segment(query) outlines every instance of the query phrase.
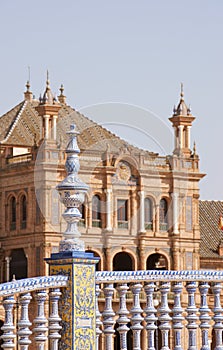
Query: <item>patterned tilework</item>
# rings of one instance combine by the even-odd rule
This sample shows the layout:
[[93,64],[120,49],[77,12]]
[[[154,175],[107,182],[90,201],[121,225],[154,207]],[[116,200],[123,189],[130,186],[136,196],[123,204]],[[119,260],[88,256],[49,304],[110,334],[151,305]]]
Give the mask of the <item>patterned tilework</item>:
[[201,258],[218,258],[219,256],[218,251],[218,247],[220,242],[223,237],[223,233],[218,228],[219,215],[223,215],[223,201],[209,201],[201,200],[199,203],[199,216],[201,235],[201,241],[200,250]]
[[64,350],[70,349],[75,350],[87,349],[92,350],[96,350],[96,330],[95,307],[95,260],[89,259],[64,259],[52,260],[48,259],[50,266],[50,274],[56,274],[68,276],[69,280],[67,288],[64,288],[62,292],[62,296],[60,304],[60,314],[62,317],[62,330],[61,335],[60,348]]
[[15,119],[22,107],[24,103],[24,101],[20,103],[8,112],[2,116],[1,115],[0,122],[0,141],[4,140],[12,126]]
[[[143,151],[136,147],[129,144],[124,140],[96,123],[71,107],[67,105],[61,105],[61,108],[58,113],[57,136],[57,143],[62,145],[62,149],[66,147],[68,139],[65,132],[69,129],[71,123],[75,123],[80,134],[78,137],[78,144],[81,150],[81,151],[86,150],[105,151],[109,142],[110,151],[116,151],[127,148],[138,153],[151,154],[156,155],[153,152]],[[10,144],[28,147],[32,146],[34,142],[34,133],[36,139],[37,145],[42,137],[42,118],[35,109],[39,103],[36,99],[31,102],[27,101],[19,104],[6,114],[0,117],[0,141],[4,140],[4,144]]]

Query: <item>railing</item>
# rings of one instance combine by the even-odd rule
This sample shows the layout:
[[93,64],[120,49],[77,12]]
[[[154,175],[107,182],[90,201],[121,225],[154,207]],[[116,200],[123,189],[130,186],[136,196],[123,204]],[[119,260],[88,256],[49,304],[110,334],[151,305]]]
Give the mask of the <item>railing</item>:
[[126,221],[122,220],[124,221],[118,220],[118,228],[121,229],[128,229],[128,221]]
[[101,226],[101,220],[97,219],[98,220],[94,219],[92,221],[92,227],[96,227],[101,228],[102,224]]
[[[15,345],[20,346],[20,349],[26,350],[31,343],[38,349],[44,349],[45,344],[47,344],[49,349],[56,349],[60,338],[59,332],[61,327],[59,323],[61,320],[58,314],[58,302],[61,294],[60,289],[61,287],[65,287],[67,283],[67,276],[50,276],[48,277],[38,277],[4,283],[0,285],[0,297],[2,297],[2,303],[4,310],[1,310],[1,315],[3,319],[3,325],[1,328],[1,347],[5,349],[14,349]],[[30,321],[29,314],[32,319],[32,324]],[[35,303],[31,302],[32,297]]]
[[[194,350],[199,348],[203,349],[210,349],[210,345],[216,349],[223,349],[222,337],[223,331],[223,310],[221,306],[221,294],[223,278],[223,272],[203,271],[147,271],[119,272],[97,272],[96,276],[98,303],[98,309],[96,314],[97,336],[100,349],[138,349],[148,349],[152,350],[159,349],[185,349]],[[104,294],[105,300],[101,299]],[[104,333],[104,341],[102,335]]]
[[145,230],[152,230],[153,228],[153,223],[151,222],[145,222]]
[[14,156],[7,158],[7,164],[13,164],[24,163],[24,162],[26,163],[31,161],[32,159],[32,154],[28,153],[29,154],[26,154]]

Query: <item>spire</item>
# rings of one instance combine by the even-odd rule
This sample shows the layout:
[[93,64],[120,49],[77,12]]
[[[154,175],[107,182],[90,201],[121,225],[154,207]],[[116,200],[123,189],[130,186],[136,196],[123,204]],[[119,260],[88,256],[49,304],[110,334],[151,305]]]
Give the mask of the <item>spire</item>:
[[49,72],[47,69],[47,74],[46,87],[45,91],[41,100],[40,101],[41,104],[48,104],[52,105],[56,102],[51,90],[50,85],[49,76]]
[[60,90],[60,95],[58,97],[59,102],[62,104],[66,104],[66,96],[64,94],[64,87],[62,83],[61,86],[59,90]]
[[180,94],[180,101],[176,109],[175,106],[173,112],[175,117],[177,115],[184,116],[191,115],[191,111],[190,108],[188,108],[184,100],[184,96],[183,83],[181,83]]
[[182,81],[181,84],[181,92],[180,97],[181,95],[181,101],[185,100],[184,99],[183,85]]
[[30,90],[30,82],[31,81],[27,80],[26,87],[26,91],[24,93],[24,98],[26,101],[30,101],[31,102],[33,98],[33,95],[31,91]]

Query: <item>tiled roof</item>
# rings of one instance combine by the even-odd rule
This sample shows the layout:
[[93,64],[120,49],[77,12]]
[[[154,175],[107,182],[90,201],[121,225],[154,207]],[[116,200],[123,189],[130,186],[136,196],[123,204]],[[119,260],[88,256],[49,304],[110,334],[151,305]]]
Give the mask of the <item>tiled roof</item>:
[[218,249],[219,244],[223,236],[223,232],[221,232],[218,228],[219,216],[223,214],[223,201],[214,201],[200,200],[199,205],[199,219],[200,223],[201,241],[200,250],[201,258],[219,258]]
[[3,115],[0,119],[0,142],[6,138],[8,133],[10,130],[14,122],[16,117],[24,104],[24,101],[17,105],[12,109],[8,112]]
[[[71,123],[75,123],[80,134],[78,137],[78,143],[81,150],[96,150],[105,151],[109,142],[110,151],[119,151],[120,148],[127,148],[136,152],[143,152],[155,155],[154,153],[141,150],[138,148],[129,144],[124,140],[123,140],[116,135],[91,120],[67,105],[62,104],[58,114],[58,122],[57,131],[58,143],[66,143],[66,131],[69,130]],[[34,99],[32,102],[24,101],[19,104],[10,111],[1,117],[0,118],[0,143],[28,147],[32,146],[34,143],[34,137],[37,143],[41,139],[42,119],[35,108],[40,103]]]

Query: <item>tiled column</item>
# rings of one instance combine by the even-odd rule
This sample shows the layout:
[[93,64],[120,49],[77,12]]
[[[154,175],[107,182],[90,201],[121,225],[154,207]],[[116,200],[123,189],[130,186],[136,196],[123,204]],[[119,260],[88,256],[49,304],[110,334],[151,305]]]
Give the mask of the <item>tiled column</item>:
[[46,259],[49,265],[49,271],[50,275],[65,275],[69,277],[68,286],[62,290],[62,295],[59,310],[59,314],[63,321],[62,323],[61,338],[59,347],[62,349],[68,348],[74,350],[79,348],[96,350],[96,311],[95,307],[96,303],[95,288],[95,266],[99,259],[94,257],[92,253],[78,252],[73,252],[71,251],[52,254],[50,259]]

